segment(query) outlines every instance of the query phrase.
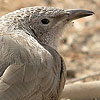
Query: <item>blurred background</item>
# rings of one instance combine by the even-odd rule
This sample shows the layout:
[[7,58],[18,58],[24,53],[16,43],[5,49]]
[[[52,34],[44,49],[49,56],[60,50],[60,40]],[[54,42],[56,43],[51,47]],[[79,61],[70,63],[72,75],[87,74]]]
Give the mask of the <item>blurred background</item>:
[[95,12],[95,15],[84,18],[74,21],[74,25],[70,25],[70,27],[66,28],[60,41],[58,48],[59,53],[63,56],[68,70],[70,71],[69,73],[69,77],[72,78],[76,78],[91,74],[95,72],[96,72],[100,71],[100,0],[0,0],[0,16],[1,16],[12,11],[25,7],[32,6],[51,6],[59,8],[70,9],[86,9],[91,10]]

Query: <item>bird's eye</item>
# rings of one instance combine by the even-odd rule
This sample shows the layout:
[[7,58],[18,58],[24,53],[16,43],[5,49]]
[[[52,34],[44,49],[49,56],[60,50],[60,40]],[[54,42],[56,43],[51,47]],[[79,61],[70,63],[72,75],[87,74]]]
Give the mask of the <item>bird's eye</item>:
[[48,24],[50,21],[47,19],[43,19],[40,21],[44,24]]

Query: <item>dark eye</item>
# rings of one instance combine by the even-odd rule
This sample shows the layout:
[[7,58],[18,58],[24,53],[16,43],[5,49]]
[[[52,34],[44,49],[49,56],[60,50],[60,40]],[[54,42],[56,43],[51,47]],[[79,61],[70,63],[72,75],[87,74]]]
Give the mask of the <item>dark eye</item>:
[[44,24],[48,24],[50,21],[47,19],[43,19],[40,21]]

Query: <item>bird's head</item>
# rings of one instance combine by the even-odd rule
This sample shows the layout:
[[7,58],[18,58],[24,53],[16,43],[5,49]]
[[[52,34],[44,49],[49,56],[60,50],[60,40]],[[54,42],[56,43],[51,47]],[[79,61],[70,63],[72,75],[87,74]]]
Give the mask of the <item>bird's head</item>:
[[67,24],[73,20],[84,17],[89,16],[95,13],[91,12],[93,11],[83,10],[67,10],[59,9],[51,7],[32,7],[30,11],[31,12],[32,12],[31,16],[29,18],[30,28],[32,31],[35,37],[38,41],[39,42],[44,44],[48,44],[48,45],[53,47],[55,48],[57,44],[58,41],[63,29],[64,29]]

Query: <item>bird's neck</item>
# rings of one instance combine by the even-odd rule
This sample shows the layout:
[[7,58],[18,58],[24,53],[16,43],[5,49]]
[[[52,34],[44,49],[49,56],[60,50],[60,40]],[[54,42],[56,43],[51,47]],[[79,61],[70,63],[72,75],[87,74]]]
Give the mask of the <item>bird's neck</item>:
[[54,34],[54,36],[52,36],[49,40],[47,44],[48,45],[56,50],[57,50],[58,42],[59,42],[59,38]]

